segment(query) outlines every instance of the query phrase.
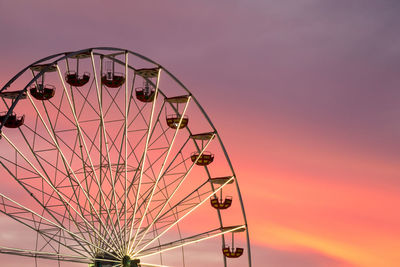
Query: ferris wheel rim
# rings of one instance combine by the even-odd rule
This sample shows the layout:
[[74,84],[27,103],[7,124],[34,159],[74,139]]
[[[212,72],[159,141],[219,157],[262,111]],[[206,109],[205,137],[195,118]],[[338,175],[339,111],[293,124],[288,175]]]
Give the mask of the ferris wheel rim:
[[[251,255],[249,233],[247,225],[247,220],[244,208],[244,206],[237,179],[230,159],[228,155],[225,147],[220,136],[208,115],[192,93],[188,90],[186,86],[164,67],[156,62],[138,53],[128,50],[119,48],[109,47],[94,47],[71,52],[58,53],[41,59],[36,61],[25,68],[15,75],[0,91],[0,93],[7,89],[15,80],[31,67],[38,64],[55,58],[60,56],[49,65],[57,64],[60,60],[61,61],[78,54],[90,51],[92,54],[94,50],[119,51],[128,54],[128,53],[143,59],[159,67],[159,69],[164,71],[182,87],[189,95],[200,109],[200,110],[214,131],[215,134],[224,153],[234,177],[235,177],[236,190],[237,190],[244,220],[246,229],[247,247],[249,262],[249,266],[251,266]],[[35,76],[22,91],[26,92],[31,85],[46,71],[43,70]],[[21,95],[17,98],[13,106],[10,107],[9,112],[12,112],[16,105],[19,101],[22,96],[22,92]],[[222,221],[219,214],[219,218],[222,228]],[[4,126],[0,125],[0,130]],[[189,133],[192,134],[189,128],[188,129]],[[135,69],[132,67],[133,71]],[[225,264],[226,267],[226,261]]]

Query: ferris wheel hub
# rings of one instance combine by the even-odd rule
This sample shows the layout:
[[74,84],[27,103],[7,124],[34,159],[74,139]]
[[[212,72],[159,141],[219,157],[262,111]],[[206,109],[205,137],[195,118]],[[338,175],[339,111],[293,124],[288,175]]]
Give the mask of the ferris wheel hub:
[[125,255],[122,260],[122,266],[125,267],[140,267],[139,262],[140,264],[140,260],[138,259],[131,259],[130,256],[126,255]]
[[131,258],[127,255],[125,255],[122,260],[122,263],[123,267],[130,267],[131,263]]

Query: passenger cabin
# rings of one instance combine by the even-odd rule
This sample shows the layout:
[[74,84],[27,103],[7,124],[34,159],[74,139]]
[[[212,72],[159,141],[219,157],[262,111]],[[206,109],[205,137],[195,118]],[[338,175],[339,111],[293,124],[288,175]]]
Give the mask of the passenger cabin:
[[85,71],[83,75],[79,75],[77,72],[73,71],[68,71],[67,73],[66,71],[65,78],[66,82],[72,86],[79,87],[81,87],[88,83],[90,79],[90,73],[86,72]]
[[231,231],[232,235],[232,247],[224,245],[224,248],[223,246],[222,251],[225,257],[230,258],[237,258],[243,255],[244,249],[245,248],[236,247],[235,249],[234,244],[234,234],[239,232],[243,232],[246,230],[245,226],[232,226],[230,227],[225,227],[221,230],[226,231],[230,231],[230,229],[233,229],[233,231]]
[[182,129],[186,127],[188,123],[188,119],[189,120],[187,115],[183,116],[174,114],[172,115],[168,115],[166,119],[167,124],[170,128],[175,129],[180,128],[178,129]]
[[35,99],[40,100],[48,100],[52,98],[55,94],[55,87],[51,85],[47,85],[37,84],[38,85],[33,85],[30,89],[30,93]]
[[79,87],[83,86],[89,82],[90,78],[90,73],[86,72],[83,73],[83,75],[79,74],[79,66],[80,68],[79,60],[82,59],[87,58],[91,56],[91,52],[89,51],[71,55],[69,57],[73,59],[76,59],[76,71],[68,70],[65,74],[65,78],[66,82],[72,86]]
[[139,87],[135,89],[136,93],[136,97],[139,101],[147,103],[153,101],[155,96],[155,89],[150,87],[149,85],[145,85],[144,87]]
[[193,163],[194,161],[196,165],[202,166],[206,166],[212,163],[214,159],[214,154],[210,153],[212,152],[205,151],[201,154],[201,156],[199,152],[193,152],[191,155],[191,160]]
[[[232,196],[227,196],[224,201],[223,198],[223,190],[224,189],[220,188],[220,195],[219,199],[216,195],[212,198],[210,198],[210,205],[216,209],[221,210],[226,209],[230,207],[232,203]],[[234,176],[228,176],[226,177],[220,177],[210,178],[209,180],[212,185],[212,186],[214,190],[215,185],[224,186],[222,185],[232,184],[234,181]]]
[[40,100],[48,100],[52,98],[55,94],[55,88],[53,85],[45,84],[45,73],[51,72],[55,72],[58,68],[54,65],[48,64],[38,64],[40,65],[35,65],[31,67],[32,72],[43,72],[42,74],[29,89],[30,93],[35,99]]
[[106,86],[110,88],[117,88],[123,85],[125,81],[125,76],[121,73],[116,72],[112,73],[109,73],[103,74],[102,79],[102,83]]
[[139,69],[135,71],[136,74],[140,76],[144,79],[143,83],[143,87],[139,87],[135,88],[136,93],[136,97],[139,101],[147,103],[153,101],[155,96],[155,90],[154,86],[150,83],[151,79],[155,78],[157,77],[159,72],[159,68],[142,68],[144,69]]
[[[206,166],[212,163],[214,159],[214,154],[210,153],[212,152],[205,151],[203,153],[197,152],[193,152],[191,155],[191,159],[193,163],[194,161],[196,165],[202,166]],[[195,141],[200,140],[201,142],[201,146],[200,150],[204,150],[204,141],[209,141],[215,138],[215,133],[213,132],[205,132],[207,133],[193,134],[189,137]]]
[[[4,123],[3,126],[9,128],[17,128],[24,124],[24,122],[25,116],[18,116],[14,113],[10,114],[6,120],[7,112],[3,112],[0,116],[0,123]],[[6,92],[8,91],[2,92],[1,91],[0,96],[4,99],[11,99],[12,103],[18,99],[26,99],[27,95],[25,91],[21,90],[17,91],[12,91]]]
[[232,203],[232,198],[231,196],[227,196],[225,199],[225,200],[220,199],[217,197],[211,198],[210,200],[211,206],[215,208],[216,209],[221,210],[226,209],[230,207]]
[[243,255],[244,249],[242,248],[230,248],[229,246],[227,247],[223,247],[222,250],[225,257],[232,258],[237,258]]
[[111,61],[104,62],[106,63],[106,73],[103,73],[101,80],[103,85],[110,88],[117,88],[121,86],[125,83],[125,75],[119,72],[115,72],[115,61],[113,60]]
[[176,105],[175,109],[174,110],[175,113],[166,116],[166,121],[168,126],[173,129],[181,129],[185,128],[188,124],[189,119],[188,116],[180,114],[179,109],[179,105],[181,104],[185,104],[189,101],[190,97],[189,95],[182,95],[184,96],[179,96],[167,98],[166,97],[165,102],[169,103],[172,105]]
[[5,119],[4,126],[4,127],[11,128],[17,128],[23,125],[24,123],[25,115],[17,117],[18,116],[14,113],[10,114],[8,118],[5,121],[6,115],[6,113],[0,115],[0,121],[2,124]]

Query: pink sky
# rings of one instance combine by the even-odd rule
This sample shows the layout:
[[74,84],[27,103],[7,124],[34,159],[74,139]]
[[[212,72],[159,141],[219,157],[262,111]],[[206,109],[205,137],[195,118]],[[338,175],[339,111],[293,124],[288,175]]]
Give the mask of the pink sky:
[[[398,32],[400,5],[399,1],[329,1],[307,0],[261,1],[140,1],[68,1],[68,5],[48,0],[26,1],[0,2],[1,63],[0,86],[10,79],[15,73],[33,61],[54,53],[96,46],[113,46],[136,51],[160,63],[185,83],[206,110],[221,135],[237,173],[247,213],[252,243],[254,266],[288,267],[295,266],[397,266],[399,261],[400,215],[397,208],[400,203],[399,159],[400,135],[400,90],[400,36]],[[20,258],[0,255],[9,266]]]

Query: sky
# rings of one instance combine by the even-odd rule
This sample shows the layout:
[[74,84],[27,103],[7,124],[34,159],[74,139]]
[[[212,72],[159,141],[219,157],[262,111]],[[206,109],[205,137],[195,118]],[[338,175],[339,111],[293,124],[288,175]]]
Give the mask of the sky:
[[[400,215],[397,208],[400,203],[400,186],[398,162],[400,158],[400,104],[400,37],[398,29],[400,24],[400,2],[396,0],[373,1],[367,0],[285,0],[155,1],[103,1],[0,0],[0,53],[1,59],[0,86],[4,85],[13,75],[33,61],[58,52],[101,46],[125,48],[142,54],[162,64],[183,82],[196,97],[209,115],[220,134],[235,168],[242,193],[248,219],[254,265],[274,267],[309,266],[321,267],[330,266],[397,266],[400,259]],[[11,263],[14,258],[0,256]]]

